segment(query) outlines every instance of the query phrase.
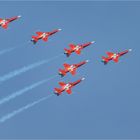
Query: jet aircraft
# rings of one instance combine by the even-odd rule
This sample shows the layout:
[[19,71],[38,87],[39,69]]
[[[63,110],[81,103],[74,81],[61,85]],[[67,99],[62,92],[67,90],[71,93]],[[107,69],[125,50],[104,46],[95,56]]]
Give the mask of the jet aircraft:
[[16,16],[14,17],[4,19],[0,18],[0,26],[5,29],[9,28],[8,27],[8,24],[13,21],[16,20],[22,16]]
[[77,81],[68,83],[60,82],[59,81],[59,86],[60,84],[61,88],[54,88],[54,93],[58,96],[62,94],[62,92],[66,91],[69,95],[70,93],[71,95],[72,91],[71,89],[85,79],[86,78],[82,78],[78,80]]
[[49,37],[54,34],[60,31],[61,31],[61,29],[58,29],[54,30],[50,32],[39,32],[41,31],[37,32],[36,31],[37,36],[32,36],[31,42],[32,40],[33,44],[36,44],[38,41],[39,40],[41,39],[46,42],[47,40],[48,42],[48,37]]
[[62,78],[64,76],[69,72],[73,75],[77,74],[76,73],[77,68],[78,68],[83,65],[87,63],[88,62],[90,61],[88,60],[81,62],[77,64],[74,64],[70,65],[66,63],[63,64],[64,68],[65,69],[59,69],[59,76],[60,74]]
[[102,61],[105,65],[106,64],[110,61],[113,60],[116,64],[118,62],[120,57],[133,50],[131,49],[126,50],[118,53],[109,52],[107,52],[105,53],[109,56],[106,57],[102,56]]
[[94,43],[96,41],[91,41],[93,42],[84,43],[86,44],[77,45],[73,44],[69,44],[70,49],[68,49],[64,48],[64,55],[65,53],[68,58],[71,54],[72,53],[74,52],[79,55],[81,54],[81,50]]

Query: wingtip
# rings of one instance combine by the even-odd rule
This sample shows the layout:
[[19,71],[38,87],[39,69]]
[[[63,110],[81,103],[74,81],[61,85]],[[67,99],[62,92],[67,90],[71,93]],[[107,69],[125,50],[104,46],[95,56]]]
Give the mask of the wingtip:
[[60,31],[63,29],[58,29]]
[[129,49],[129,51],[132,51],[132,49]]

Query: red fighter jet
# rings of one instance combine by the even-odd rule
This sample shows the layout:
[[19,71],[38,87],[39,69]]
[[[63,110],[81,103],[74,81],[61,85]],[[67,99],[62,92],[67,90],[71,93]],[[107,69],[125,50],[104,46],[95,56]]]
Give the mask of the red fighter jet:
[[57,96],[61,95],[61,93],[65,91],[69,94],[71,94],[72,93],[71,88],[78,84],[86,78],[82,78],[72,83],[67,83],[67,84],[63,82],[59,82],[59,86],[60,84],[61,88],[56,88],[55,87],[54,92]]
[[68,49],[64,48],[64,55],[65,53],[68,58],[71,54],[72,53],[74,52],[79,55],[81,54],[81,50],[90,45],[94,43],[96,41],[91,41],[93,42],[89,42],[81,45],[69,44],[70,49]]
[[22,16],[16,16],[14,17],[5,19],[1,19],[0,17],[0,26],[4,28],[5,29],[9,28],[8,27],[8,24],[13,21],[21,17]]
[[105,65],[106,64],[110,61],[113,60],[116,64],[118,62],[120,57],[129,52],[133,50],[131,49],[127,50],[126,50],[122,52],[117,53],[107,52],[105,53],[109,56],[107,57],[102,56],[102,61]]
[[59,31],[61,31],[61,29],[58,29],[54,30],[50,32],[36,32],[37,36],[32,36],[31,42],[32,41],[35,45],[37,42],[37,41],[41,39],[46,42],[47,40],[48,42],[48,37],[54,34]]
[[59,69],[59,75],[61,75],[61,77],[65,76],[67,72],[68,73],[69,72],[73,75],[77,74],[76,73],[77,68],[87,63],[88,62],[90,61],[88,60],[81,62],[77,64],[74,64],[70,65],[66,63],[63,64],[64,68],[65,69]]

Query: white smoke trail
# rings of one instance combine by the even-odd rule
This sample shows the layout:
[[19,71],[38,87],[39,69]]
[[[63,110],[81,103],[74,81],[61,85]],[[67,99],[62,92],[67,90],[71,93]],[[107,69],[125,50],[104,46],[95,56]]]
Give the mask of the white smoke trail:
[[7,48],[9,49],[5,49],[0,51],[0,55],[4,54],[11,51],[15,49],[16,48]]
[[45,59],[41,61],[39,61],[35,63],[33,63],[27,66],[25,66],[21,68],[11,72],[0,77],[0,82],[3,82],[8,80],[16,76],[28,71],[42,65],[48,63],[53,60],[54,60],[63,55],[64,54],[60,54],[56,56],[49,59]]
[[15,116],[24,111],[25,110],[26,110],[32,107],[37,104],[38,104],[43,101],[46,100],[54,95],[55,94],[51,94],[38,100],[26,105],[27,106],[24,106],[6,115],[0,118],[0,123],[2,123],[9,119],[10,119]]
[[[29,43],[29,41],[18,45],[17,44],[18,47],[14,47],[5,49],[0,51],[0,55],[2,55],[6,53],[10,52],[18,48],[21,48],[21,45],[22,46],[28,43]],[[20,46],[20,47],[19,47],[19,46]]]
[[56,76],[53,76],[44,80],[40,81],[39,81],[35,83],[20,90],[16,92],[15,92],[12,94],[8,96],[3,98],[3,99],[0,100],[0,105],[9,101],[27,92],[45,83],[57,77],[59,75],[54,75]]

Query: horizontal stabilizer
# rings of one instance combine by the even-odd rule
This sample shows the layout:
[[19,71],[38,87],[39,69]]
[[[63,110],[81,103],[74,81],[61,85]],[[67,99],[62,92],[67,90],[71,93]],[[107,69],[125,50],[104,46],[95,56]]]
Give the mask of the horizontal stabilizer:
[[108,59],[106,57],[102,56],[102,62],[103,60],[104,64],[107,64],[108,63]]
[[61,89],[57,88],[54,88],[55,93],[59,93],[60,94],[61,93]]
[[65,70],[61,69],[59,69],[59,73],[60,75],[65,76],[66,74]]

